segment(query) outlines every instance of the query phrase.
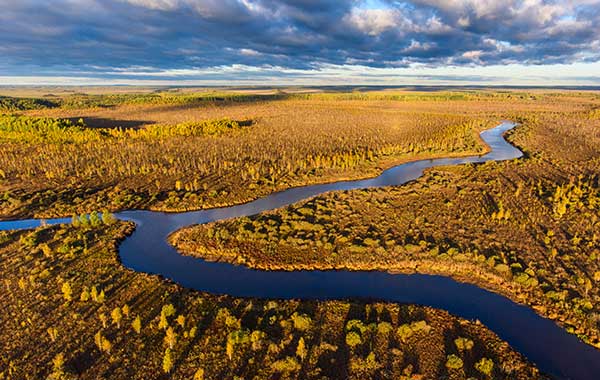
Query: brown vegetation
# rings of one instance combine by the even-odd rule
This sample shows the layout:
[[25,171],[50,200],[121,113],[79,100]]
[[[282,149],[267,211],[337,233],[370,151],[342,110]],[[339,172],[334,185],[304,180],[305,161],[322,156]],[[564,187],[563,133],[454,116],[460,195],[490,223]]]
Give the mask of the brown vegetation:
[[5,232],[0,233],[0,272],[2,276],[0,351],[0,379],[226,379],[237,378],[320,379],[415,379],[438,378],[465,379],[473,376],[497,379],[541,379],[536,369],[480,324],[456,318],[445,312],[425,307],[379,303],[272,301],[214,296],[184,289],[153,276],[137,273],[123,268],[117,261],[116,244],[132,229],[131,225],[113,221],[107,216],[106,221],[66,226],[43,227],[33,231]]
[[508,162],[443,168],[429,171],[424,177],[406,186],[372,190],[331,193],[282,209],[251,217],[184,229],[171,237],[172,242],[184,252],[214,260],[222,260],[263,269],[323,269],[382,270],[444,274],[505,294],[514,300],[533,306],[539,313],[554,319],[589,343],[600,346],[600,296],[598,285],[600,278],[600,121],[587,111],[530,113],[519,117],[522,124],[509,138],[526,152],[525,158]]
[[[477,132],[496,123],[500,117],[506,117],[525,110],[552,110],[558,107],[585,110],[595,99],[578,94],[473,93],[382,93],[363,94],[321,94],[288,96],[274,95],[210,95],[205,94],[84,97],[72,96],[58,102],[70,106],[27,111],[25,115],[66,118],[86,128],[77,137],[48,139],[28,132],[27,141],[17,140],[1,130],[0,172],[0,214],[3,218],[35,215],[46,217],[85,212],[94,209],[148,208],[177,211],[240,203],[291,186],[376,175],[381,169],[402,161],[435,156],[471,154],[483,150],[476,138]],[[195,124],[224,118],[254,123],[239,133],[227,133],[219,137],[199,135],[146,134],[149,138],[129,138],[136,130],[162,130],[186,123]],[[81,105],[88,108],[72,108],[83,98]],[[61,120],[49,119],[60,125]],[[95,122],[100,124],[90,132]],[[72,133],[68,127],[63,133]]]

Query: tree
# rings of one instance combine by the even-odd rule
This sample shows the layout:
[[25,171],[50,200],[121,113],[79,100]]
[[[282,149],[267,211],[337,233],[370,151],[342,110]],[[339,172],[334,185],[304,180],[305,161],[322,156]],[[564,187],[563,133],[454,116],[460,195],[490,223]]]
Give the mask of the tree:
[[139,316],[139,314],[134,320],[132,323],[132,327],[137,334],[140,334],[141,330],[141,320]]
[[58,333],[57,329],[53,327],[49,327],[47,330],[47,332],[49,335],[52,342],[55,342],[57,338],[58,334]]
[[104,211],[101,216],[102,222],[107,225],[109,225],[113,224],[116,220],[116,219],[114,216],[114,215],[107,211]]
[[474,345],[473,341],[467,338],[463,337],[459,337],[454,340],[454,341],[457,348],[460,352],[466,351],[470,351],[473,347]]
[[479,371],[481,373],[489,377],[491,377],[493,369],[494,364],[492,359],[486,358],[482,358],[482,359],[478,361],[475,365],[475,369]]
[[177,339],[177,335],[174,331],[172,327],[168,327],[166,331],[166,334],[164,339],[165,343],[169,346],[169,349],[173,349],[173,348],[176,343]]
[[90,222],[87,215],[85,214],[81,214],[79,217],[79,225],[83,227],[88,227],[90,223]]
[[166,313],[161,312],[160,318],[158,326],[159,329],[165,329],[168,327],[168,323],[167,318],[165,314]]
[[179,325],[183,328],[185,327],[185,316],[181,315],[179,315],[176,320]]
[[172,304],[167,304],[162,306],[159,324],[159,328],[164,329],[166,329],[168,325],[168,320],[166,319],[170,316],[174,315],[176,311],[173,305]]
[[95,227],[100,225],[101,221],[100,217],[97,212],[93,211],[89,214],[89,220],[92,227]]
[[85,302],[87,302],[90,298],[90,294],[86,287],[84,288],[81,293],[80,297],[80,301]]
[[250,336],[251,346],[252,350],[256,351],[260,349],[262,346],[262,341],[264,338],[266,334],[262,331],[258,330],[254,330],[251,334]]
[[90,295],[92,299],[94,302],[98,302],[98,292],[96,286],[92,286],[90,293]]
[[120,308],[119,307],[115,307],[112,311],[111,313],[111,317],[113,321],[113,323],[117,325],[117,328],[120,328],[120,323],[123,317],[123,315]]
[[463,360],[454,354],[452,354],[447,356],[446,368],[451,369],[461,369],[463,366]]
[[164,355],[163,360],[162,368],[165,373],[169,373],[172,369],[173,366],[173,362],[171,353],[171,349],[167,348]]
[[301,337],[298,342],[297,348],[296,351],[296,355],[302,360],[304,360],[307,355],[308,351],[305,344],[303,337]]
[[71,220],[71,224],[75,227],[80,227],[81,224],[78,216],[77,215],[73,215]]
[[71,301],[73,292],[69,282],[67,281],[65,281],[62,285],[61,290],[63,294],[63,296],[67,301]]
[[107,338],[102,335],[101,331],[99,331],[95,334],[94,339],[95,343],[97,347],[98,347],[100,351],[109,353],[112,347],[111,343]]
[[204,380],[204,376],[205,372],[203,368],[199,368],[195,373],[193,379],[194,380]]
[[64,362],[65,362],[63,353],[60,353],[56,355],[52,361],[53,366],[53,370],[49,377],[47,378],[50,380],[56,380],[63,379],[65,375],[64,366]]
[[299,315],[296,311],[291,317],[294,324],[294,328],[301,331],[305,331],[309,329],[311,325],[312,321],[310,317],[304,314]]
[[234,344],[232,340],[228,339],[226,343],[226,353],[230,361],[231,360],[232,360],[234,352]]
[[346,344],[352,348],[362,343],[362,341],[361,337],[357,332],[353,331],[350,331],[346,336]]
[[99,318],[102,323],[103,328],[106,328],[107,326],[107,321],[108,319],[106,315],[107,314],[101,313],[99,314]]

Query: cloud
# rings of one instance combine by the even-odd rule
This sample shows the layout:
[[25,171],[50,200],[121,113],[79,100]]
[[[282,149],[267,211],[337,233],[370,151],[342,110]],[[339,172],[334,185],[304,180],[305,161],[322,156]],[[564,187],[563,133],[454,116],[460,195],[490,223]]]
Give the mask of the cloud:
[[[125,68],[151,67],[161,71],[198,69],[220,67],[272,67],[309,73],[328,65],[338,66],[353,65],[376,68],[471,66],[503,65],[517,63],[533,65],[599,61],[600,57],[600,0],[505,0],[299,0],[56,0],[51,2],[39,0],[7,1],[0,13],[0,75],[13,76],[44,73],[58,76],[79,75],[86,72],[101,73],[96,67],[105,67],[109,73]],[[259,75],[246,71],[246,75]]]
[[386,31],[399,27],[402,22],[402,17],[398,10],[390,9],[355,9],[344,19],[349,25],[370,36],[377,36]]

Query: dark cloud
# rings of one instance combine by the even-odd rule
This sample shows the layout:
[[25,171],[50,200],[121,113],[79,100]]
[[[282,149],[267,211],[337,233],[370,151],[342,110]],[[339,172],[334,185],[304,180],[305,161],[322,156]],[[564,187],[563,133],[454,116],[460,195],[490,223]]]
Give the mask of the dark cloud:
[[385,0],[122,0],[21,0],[4,3],[0,15],[0,70],[3,75],[45,74],[58,75],[78,73],[115,75],[162,70],[184,70],[236,65],[277,67],[306,70],[327,65],[356,64],[375,67],[404,67],[415,62],[431,66],[458,65],[486,65],[515,63],[536,64],[598,61],[600,53],[600,2],[596,0],[570,1],[516,0],[415,0],[407,1]]

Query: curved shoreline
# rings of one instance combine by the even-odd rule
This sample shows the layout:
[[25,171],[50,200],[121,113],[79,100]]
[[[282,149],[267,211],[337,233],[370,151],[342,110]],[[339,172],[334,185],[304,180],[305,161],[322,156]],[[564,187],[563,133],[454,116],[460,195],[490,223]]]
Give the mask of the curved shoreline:
[[[448,277],[432,275],[414,274],[408,275],[374,271],[261,271],[225,263],[213,262],[182,255],[166,241],[170,233],[190,224],[201,224],[241,216],[246,216],[281,207],[330,191],[401,185],[420,177],[425,169],[438,166],[506,160],[520,157],[523,153],[505,141],[503,134],[516,125],[505,121],[497,127],[482,132],[481,136],[491,150],[486,155],[413,161],[384,170],[378,177],[362,180],[344,181],[299,187],[275,193],[248,203],[235,206],[180,213],[169,213],[138,210],[117,213],[117,218],[135,222],[138,228],[120,244],[119,251],[122,265],[139,272],[158,274],[183,286],[203,291],[240,297],[295,299],[363,299],[420,304],[446,310],[460,317],[479,320],[502,339],[538,366],[541,371],[562,379],[597,379],[600,372],[600,351],[584,343],[552,321],[536,314],[532,308],[516,303],[505,297],[470,284],[458,282]],[[0,229],[30,228],[41,225],[40,219],[0,222]],[[71,218],[49,219],[48,224],[69,222]]]
[[[212,204],[208,207],[194,207],[179,209],[158,206],[150,204],[145,207],[137,209],[121,209],[110,211],[116,214],[132,210],[145,210],[155,212],[174,214],[201,211],[238,206],[249,203],[268,196],[275,193],[282,192],[296,188],[319,185],[334,184],[340,182],[349,182],[366,180],[375,178],[379,176],[384,172],[397,166],[419,161],[475,157],[481,157],[491,152],[491,148],[481,136],[481,133],[487,130],[483,130],[478,132],[475,138],[482,148],[482,152],[476,152],[464,151],[453,153],[446,152],[442,153],[425,154],[421,156],[417,155],[411,157],[405,156],[374,162],[374,166],[368,169],[373,171],[372,175],[365,175],[361,173],[355,173],[355,175],[342,175],[325,178],[314,177],[314,181],[300,182],[297,184],[292,183],[279,189],[275,188],[268,192],[233,201],[229,203],[218,203]],[[43,220],[51,223],[55,219],[65,220],[71,217],[72,213],[63,217],[64,214],[51,214],[48,216],[41,215],[34,210],[33,214],[20,213],[9,216],[0,216],[0,223],[5,222],[13,222],[21,220]]]

